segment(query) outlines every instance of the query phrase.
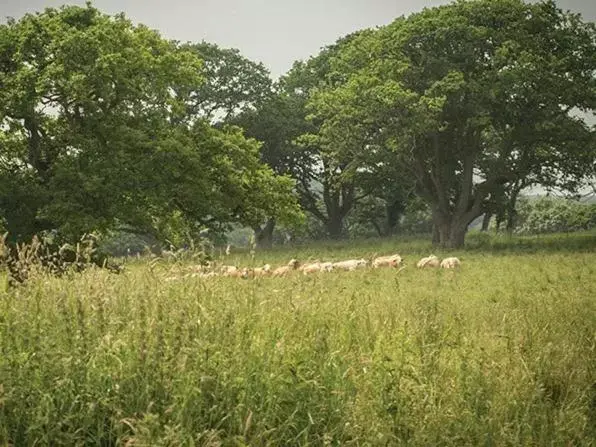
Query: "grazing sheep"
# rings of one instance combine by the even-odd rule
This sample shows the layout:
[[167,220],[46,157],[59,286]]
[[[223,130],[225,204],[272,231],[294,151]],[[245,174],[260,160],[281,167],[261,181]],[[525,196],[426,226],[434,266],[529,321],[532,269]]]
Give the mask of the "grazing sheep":
[[228,265],[224,265],[220,267],[220,272],[225,276],[230,276],[238,271],[238,269],[236,266]]
[[248,270],[247,268],[239,269],[235,266],[222,266],[220,270],[222,275],[227,277],[246,278],[248,277]]
[[248,275],[251,276],[255,277],[260,276],[266,276],[270,274],[271,272],[271,268],[270,264],[267,264],[262,267],[251,269],[247,269]]
[[208,272],[212,270],[214,266],[212,262],[208,261],[204,264],[200,264],[188,266],[190,267],[186,268],[192,272],[199,273],[201,273]]
[[302,271],[306,268],[306,266],[314,264],[318,264],[321,263],[320,259],[310,260],[309,258],[308,262],[300,265],[297,270]]
[[331,262],[325,262],[320,264],[321,268],[321,271],[327,272],[331,272],[333,269],[333,263]]
[[357,260],[351,260],[336,262],[332,264],[334,269],[340,269],[350,271],[356,270],[357,269],[366,267],[368,263],[365,259],[361,259]]
[[452,269],[461,266],[461,264],[460,260],[456,257],[454,257],[444,258],[440,265],[441,268],[450,269]]
[[318,261],[312,263],[301,266],[300,269],[305,275],[308,274],[313,273],[320,272],[322,268],[322,264]]
[[238,271],[236,275],[234,276],[236,277],[244,279],[246,279],[250,277],[251,270],[250,269],[245,267]]
[[372,264],[374,268],[385,267],[385,266],[390,267],[398,267],[402,263],[402,259],[400,255],[396,254],[395,255],[378,257],[373,260]]
[[417,264],[417,268],[428,268],[426,267],[434,268],[438,268],[440,265],[440,261],[436,256],[431,254],[430,256],[421,259]]
[[289,272],[293,270],[297,270],[299,268],[300,264],[296,259],[291,259],[286,266],[282,266],[277,268],[272,272],[272,276],[284,276]]

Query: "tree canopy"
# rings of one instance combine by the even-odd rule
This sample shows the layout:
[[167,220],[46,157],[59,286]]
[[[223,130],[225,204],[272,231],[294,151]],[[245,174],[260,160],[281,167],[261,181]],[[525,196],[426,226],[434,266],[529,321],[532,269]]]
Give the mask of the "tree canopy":
[[276,89],[276,95],[253,111],[239,116],[239,121],[248,134],[263,141],[262,159],[278,172],[289,174],[295,179],[301,206],[323,224],[329,237],[340,237],[343,233],[346,218],[360,200],[371,193],[370,186],[378,183],[368,181],[371,176],[361,175],[358,153],[362,148],[358,140],[349,138],[350,133],[345,134],[343,140],[353,142],[353,153],[337,151],[334,142],[328,145],[322,144],[323,135],[319,134],[320,120],[311,119],[307,105],[311,96],[319,90],[338,86],[345,81],[345,75],[333,71],[331,62],[347,44],[358,36],[370,32],[365,30],[340,38],[335,44],[325,47],[319,54],[304,61],[297,61],[289,72],[280,79]]
[[596,26],[558,8],[554,1],[526,3],[521,0],[461,0],[397,19],[381,28],[361,30],[343,37],[303,62],[299,61],[276,83],[263,65],[245,58],[237,49],[226,49],[209,42],[183,43],[166,40],[145,25],[134,25],[123,15],[107,16],[91,6],[52,8],[0,25],[0,226],[10,232],[12,240],[22,240],[51,229],[72,240],[91,230],[127,229],[163,239],[210,229],[221,233],[235,223],[252,227],[260,238],[270,239],[276,222],[299,223],[303,209],[320,222],[329,236],[340,237],[348,225],[373,227],[380,236],[393,233],[406,209],[432,213],[435,242],[452,247],[463,246],[468,225],[484,213],[514,225],[517,196],[530,185],[576,193],[596,172],[596,129],[581,118],[596,108]]
[[[28,15],[0,27],[0,212],[12,237],[21,240],[43,230],[57,230],[72,239],[87,231],[123,227],[156,233],[171,218],[184,220],[187,226],[220,229],[233,221],[249,224],[266,214],[294,220],[299,214],[290,179],[278,176],[269,168],[259,162],[259,142],[244,138],[240,130],[232,127],[214,128],[187,105],[198,102],[201,94],[212,102],[219,101],[205,88],[215,83],[199,51],[164,39],[156,32],[142,25],[135,26],[122,15],[109,16],[88,5],[84,7],[69,6]],[[229,101],[222,100],[221,107],[231,106]],[[239,98],[234,107],[240,107],[244,99]]]
[[431,206],[440,244],[461,247],[469,223],[484,212],[487,201],[504,187],[521,179],[534,183],[575,188],[594,163],[594,130],[572,112],[594,110],[596,103],[596,34],[594,24],[582,22],[578,15],[561,11],[553,1],[527,4],[519,0],[464,1],[425,10],[355,39],[332,62],[333,70],[347,78],[340,86],[320,89],[311,99],[310,106],[321,123],[322,140],[337,150],[350,151],[356,138],[367,143],[366,155],[375,160],[380,150],[391,150],[394,162],[400,163],[415,178],[418,192]]
[[196,90],[190,92],[188,99],[187,113],[191,116],[200,117],[216,122],[226,122],[241,113],[253,110],[272,96],[272,81],[268,70],[260,63],[254,62],[242,56],[237,49],[231,49],[221,48],[215,44],[203,41],[195,44],[186,44],[181,47],[196,55],[202,62],[201,73],[205,81],[196,86]]

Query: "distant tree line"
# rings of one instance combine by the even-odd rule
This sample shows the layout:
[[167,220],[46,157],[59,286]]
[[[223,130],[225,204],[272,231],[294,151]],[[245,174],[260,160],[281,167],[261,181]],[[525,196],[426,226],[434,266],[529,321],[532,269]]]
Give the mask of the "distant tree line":
[[469,225],[482,216],[495,217],[511,228],[523,217],[524,225],[536,229],[540,213],[525,215],[517,202],[524,189],[534,185],[574,193],[596,174],[595,126],[588,125],[577,112],[593,113],[596,105],[596,26],[548,1],[527,4],[520,0],[477,0],[430,8],[375,29],[360,30],[342,38],[305,61],[296,61],[290,71],[274,82],[265,67],[242,56],[238,51],[207,43],[170,42],[143,25],[134,25],[122,15],[109,16],[92,7],[67,6],[29,15],[0,26],[0,221],[12,241],[28,240],[35,234],[52,232],[72,241],[87,233],[139,235],[156,243],[182,246],[203,235],[220,236],[237,226],[251,227],[257,246],[271,246],[277,229],[302,237],[386,236],[405,231],[432,232],[434,243],[450,247],[462,247]]
[[526,197],[522,197],[518,203],[513,231],[520,234],[534,234],[591,230],[596,228],[596,203],[584,203],[563,198],[547,197],[534,198]]

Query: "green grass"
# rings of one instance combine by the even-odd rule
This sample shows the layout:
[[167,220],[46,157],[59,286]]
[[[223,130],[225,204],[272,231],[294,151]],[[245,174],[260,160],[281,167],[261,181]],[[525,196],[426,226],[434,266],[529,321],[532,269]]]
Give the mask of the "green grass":
[[255,260],[247,254],[233,254],[226,263],[282,265],[292,257],[338,259],[399,252],[408,265],[402,272],[384,269],[248,280],[227,278],[163,280],[181,267],[175,264],[131,264],[126,274],[115,276],[96,270],[68,279],[42,278],[14,291],[3,292],[0,302],[0,444],[15,445],[477,445],[596,446],[596,240],[594,233],[535,238],[495,238],[472,234],[469,250],[456,252],[464,264],[459,271],[416,270],[414,263],[432,250],[426,241],[399,240],[329,243],[258,254]]

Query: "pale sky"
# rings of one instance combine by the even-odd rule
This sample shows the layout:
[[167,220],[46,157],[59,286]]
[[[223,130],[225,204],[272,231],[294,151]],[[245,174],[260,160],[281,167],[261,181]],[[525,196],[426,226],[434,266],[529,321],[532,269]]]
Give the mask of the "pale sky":
[[[449,3],[443,0],[228,0],[94,0],[94,6],[109,14],[124,12],[132,21],[142,23],[160,31],[165,38],[196,42],[204,40],[226,47],[238,48],[243,55],[253,60],[263,62],[275,77],[285,73],[296,59],[305,59],[317,53],[321,47],[334,42],[337,38],[360,29],[387,24],[398,16],[418,11],[427,6]],[[85,0],[0,0],[0,22],[4,22],[7,16],[17,19],[27,12],[41,11],[46,7],[55,7],[66,3],[85,5]],[[560,8],[582,13],[585,20],[596,21],[596,0],[558,0]]]

